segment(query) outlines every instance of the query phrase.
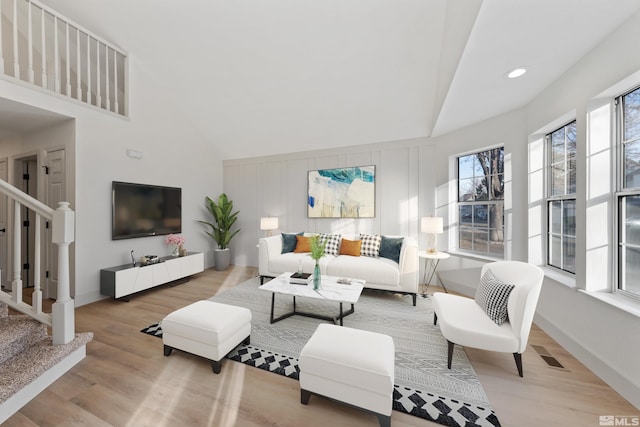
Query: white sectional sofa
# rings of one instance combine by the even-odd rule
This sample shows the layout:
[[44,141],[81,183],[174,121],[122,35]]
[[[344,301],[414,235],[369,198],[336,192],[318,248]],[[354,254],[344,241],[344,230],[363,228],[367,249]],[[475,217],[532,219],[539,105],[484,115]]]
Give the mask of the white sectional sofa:
[[[366,281],[365,288],[375,289],[392,292],[412,295],[415,307],[418,290],[419,271],[418,248],[416,240],[410,237],[404,237],[400,251],[398,262],[384,257],[337,255],[326,255],[320,259],[320,264],[321,273],[332,276],[362,279]],[[285,272],[296,272],[301,264],[304,273],[312,273],[315,265],[314,261],[308,253],[282,252],[283,246],[283,236],[279,234],[259,239],[259,274],[263,283],[264,278],[273,278]],[[359,235],[343,234],[342,238],[349,240],[359,240]]]

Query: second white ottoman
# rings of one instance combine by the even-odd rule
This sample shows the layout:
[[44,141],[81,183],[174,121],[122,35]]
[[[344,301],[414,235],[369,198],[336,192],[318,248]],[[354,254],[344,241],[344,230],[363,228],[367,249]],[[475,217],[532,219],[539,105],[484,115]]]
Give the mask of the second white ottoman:
[[312,336],[303,348],[299,357],[301,397],[301,404],[308,404],[311,393],[322,395],[375,413],[378,417],[381,427],[389,426],[392,409],[394,382],[395,351],[393,339],[387,335],[328,324],[320,324]]
[[221,369],[221,360],[232,350],[242,342],[250,344],[251,322],[251,311],[246,308],[229,305],[206,300],[202,300],[191,304],[175,311],[166,316],[161,323],[163,333],[164,355],[169,356],[174,348],[209,359],[214,373],[219,373]]

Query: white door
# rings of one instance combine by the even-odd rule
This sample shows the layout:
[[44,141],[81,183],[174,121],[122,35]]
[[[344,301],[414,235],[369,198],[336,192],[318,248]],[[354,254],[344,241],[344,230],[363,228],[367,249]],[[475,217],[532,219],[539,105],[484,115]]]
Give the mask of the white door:
[[[8,270],[7,272],[8,258],[7,256],[8,252],[7,229],[7,196],[0,194],[0,287],[6,283],[8,284]],[[8,164],[7,159],[2,159],[0,162],[0,179],[7,181],[8,177]]]
[[[46,204],[55,210],[58,206],[58,202],[67,201],[66,188],[66,164],[65,149],[63,148],[47,152],[46,159],[45,177],[46,187]],[[49,243],[48,248],[47,264],[45,275],[45,292],[44,297],[52,299],[57,299],[58,267],[58,246],[53,243]],[[51,224],[49,224],[47,241],[51,242]]]

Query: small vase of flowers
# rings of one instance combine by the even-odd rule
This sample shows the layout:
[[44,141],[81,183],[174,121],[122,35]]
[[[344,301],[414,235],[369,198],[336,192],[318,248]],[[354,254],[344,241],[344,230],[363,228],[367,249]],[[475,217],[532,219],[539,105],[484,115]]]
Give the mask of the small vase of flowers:
[[321,280],[321,276],[319,264],[319,260],[325,255],[326,240],[320,240],[319,236],[315,235],[310,238],[310,244],[311,250],[310,255],[313,260],[314,258],[315,264],[313,279],[314,289],[316,290],[320,288]]
[[165,239],[165,244],[167,244],[171,249],[171,256],[179,256],[180,247],[184,244],[185,240],[182,236],[174,234],[169,234]]

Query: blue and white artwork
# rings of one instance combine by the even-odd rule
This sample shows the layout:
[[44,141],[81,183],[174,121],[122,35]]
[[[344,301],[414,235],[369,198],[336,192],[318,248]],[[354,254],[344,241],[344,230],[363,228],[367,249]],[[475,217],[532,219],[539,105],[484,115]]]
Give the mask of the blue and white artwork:
[[309,218],[373,218],[375,214],[375,165],[367,166],[340,168],[309,171],[308,176],[308,192],[307,205]]

